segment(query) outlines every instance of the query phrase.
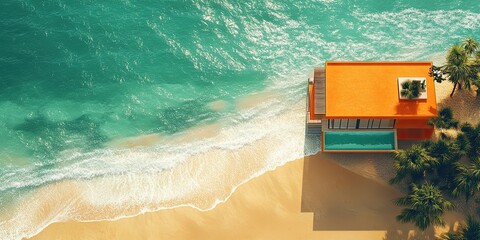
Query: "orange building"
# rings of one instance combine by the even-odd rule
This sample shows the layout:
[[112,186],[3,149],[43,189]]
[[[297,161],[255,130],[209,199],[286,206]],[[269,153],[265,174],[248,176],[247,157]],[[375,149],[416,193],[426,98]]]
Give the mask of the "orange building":
[[[423,140],[431,138],[434,128],[426,123],[431,118],[437,116],[436,98],[433,78],[429,76],[429,70],[432,65],[432,62],[326,62],[325,68],[315,68],[314,77],[309,79],[307,129],[308,133],[322,132],[322,151],[376,151],[391,151],[397,149],[397,140]],[[420,91],[417,97],[410,99],[401,95],[403,82],[417,81],[420,86]]]

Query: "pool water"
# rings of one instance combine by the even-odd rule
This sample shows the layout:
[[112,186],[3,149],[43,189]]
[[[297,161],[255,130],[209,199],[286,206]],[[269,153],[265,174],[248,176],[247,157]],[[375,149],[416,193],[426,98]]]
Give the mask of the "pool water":
[[344,131],[333,131],[331,132],[324,132],[324,150],[360,150],[358,151],[365,150],[373,151],[378,150],[395,150],[395,131]]

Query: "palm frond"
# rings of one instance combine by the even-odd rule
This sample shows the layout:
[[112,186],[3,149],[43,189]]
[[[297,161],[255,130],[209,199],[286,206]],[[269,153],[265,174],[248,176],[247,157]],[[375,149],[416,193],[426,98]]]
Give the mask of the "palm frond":
[[416,184],[411,185],[411,190],[408,196],[397,199],[396,203],[397,205],[407,207],[395,218],[402,223],[411,222],[416,225],[419,229],[424,230],[430,226],[444,226],[445,223],[442,216],[445,211],[453,210],[454,206],[452,203],[444,199],[440,190],[435,186],[428,183],[425,183],[419,186],[415,185]]

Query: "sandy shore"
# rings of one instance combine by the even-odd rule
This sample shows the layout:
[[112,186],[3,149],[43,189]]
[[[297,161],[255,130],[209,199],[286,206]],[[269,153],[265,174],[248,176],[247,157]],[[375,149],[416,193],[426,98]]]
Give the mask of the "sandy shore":
[[[221,204],[212,210],[203,212],[189,207],[184,207],[144,214],[139,216],[114,221],[92,222],[69,222],[52,224],[32,239],[434,239],[435,235],[457,226],[461,215],[455,212],[449,212],[446,216],[447,224],[445,228],[430,229],[424,232],[415,231],[413,226],[396,222],[395,217],[401,210],[393,204],[393,200],[402,195],[398,190],[386,183],[393,173],[390,157],[386,154],[318,154],[313,156],[295,160],[262,175],[240,186],[227,202]],[[437,84],[437,101],[440,107],[448,105],[453,108],[456,117],[464,121],[473,121],[479,118],[480,111],[471,109],[479,109],[479,100],[472,95],[459,93],[450,100],[451,83]]]
[[[364,177],[338,165],[333,156],[317,155],[288,163],[241,186],[237,190],[226,203],[218,205],[215,209],[203,212],[187,207],[144,214],[136,217],[112,221],[80,223],[76,222],[56,223],[51,225],[33,239],[429,239],[433,239],[433,229],[424,233],[415,232],[410,225],[396,223],[395,217],[401,210],[393,204],[393,200],[402,195],[397,190],[379,181]],[[449,218],[450,226],[454,224],[457,216],[453,214]],[[364,164],[367,169],[375,169],[375,165]]]

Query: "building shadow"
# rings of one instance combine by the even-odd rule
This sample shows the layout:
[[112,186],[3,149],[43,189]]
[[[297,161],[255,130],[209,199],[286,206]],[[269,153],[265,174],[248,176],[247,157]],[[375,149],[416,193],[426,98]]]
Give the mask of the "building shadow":
[[[394,200],[401,196],[400,192],[387,185],[373,179],[366,178],[347,169],[335,162],[336,157],[334,153],[321,153],[314,156],[309,156],[304,159],[301,212],[313,212],[314,216],[313,223],[313,230],[318,231],[333,231],[386,230],[397,225],[395,218],[400,212],[400,209],[394,205]],[[352,161],[357,160],[359,154],[348,154]]]
[[398,140],[398,149],[407,149],[413,146],[413,145],[420,144],[425,141],[421,140]]
[[[395,217],[401,212],[401,208],[395,205],[394,201],[404,194],[386,183],[393,173],[392,160],[389,153],[318,153],[308,156],[314,145],[320,146],[320,137],[314,136],[309,136],[305,143],[305,153],[302,182],[301,212],[313,213],[313,231],[346,231],[385,231],[384,240],[396,240],[435,239],[435,234],[433,230],[420,231],[411,224],[404,224],[397,222]],[[415,141],[406,141],[401,143],[403,147],[418,143]]]
[[[315,153],[311,151],[316,146],[320,146],[320,136],[308,136],[305,143],[305,152],[302,181],[301,212],[313,213],[312,231],[322,232],[381,231],[386,233],[382,239],[387,240],[436,240],[435,232],[432,226],[423,232],[411,224],[407,224],[396,221],[396,216],[403,210],[394,204],[394,200],[406,194],[386,183],[394,173],[391,155],[387,153]],[[444,216],[447,224],[447,228],[450,232],[462,217],[455,212],[449,212]],[[399,141],[399,148],[407,148],[422,141]]]

